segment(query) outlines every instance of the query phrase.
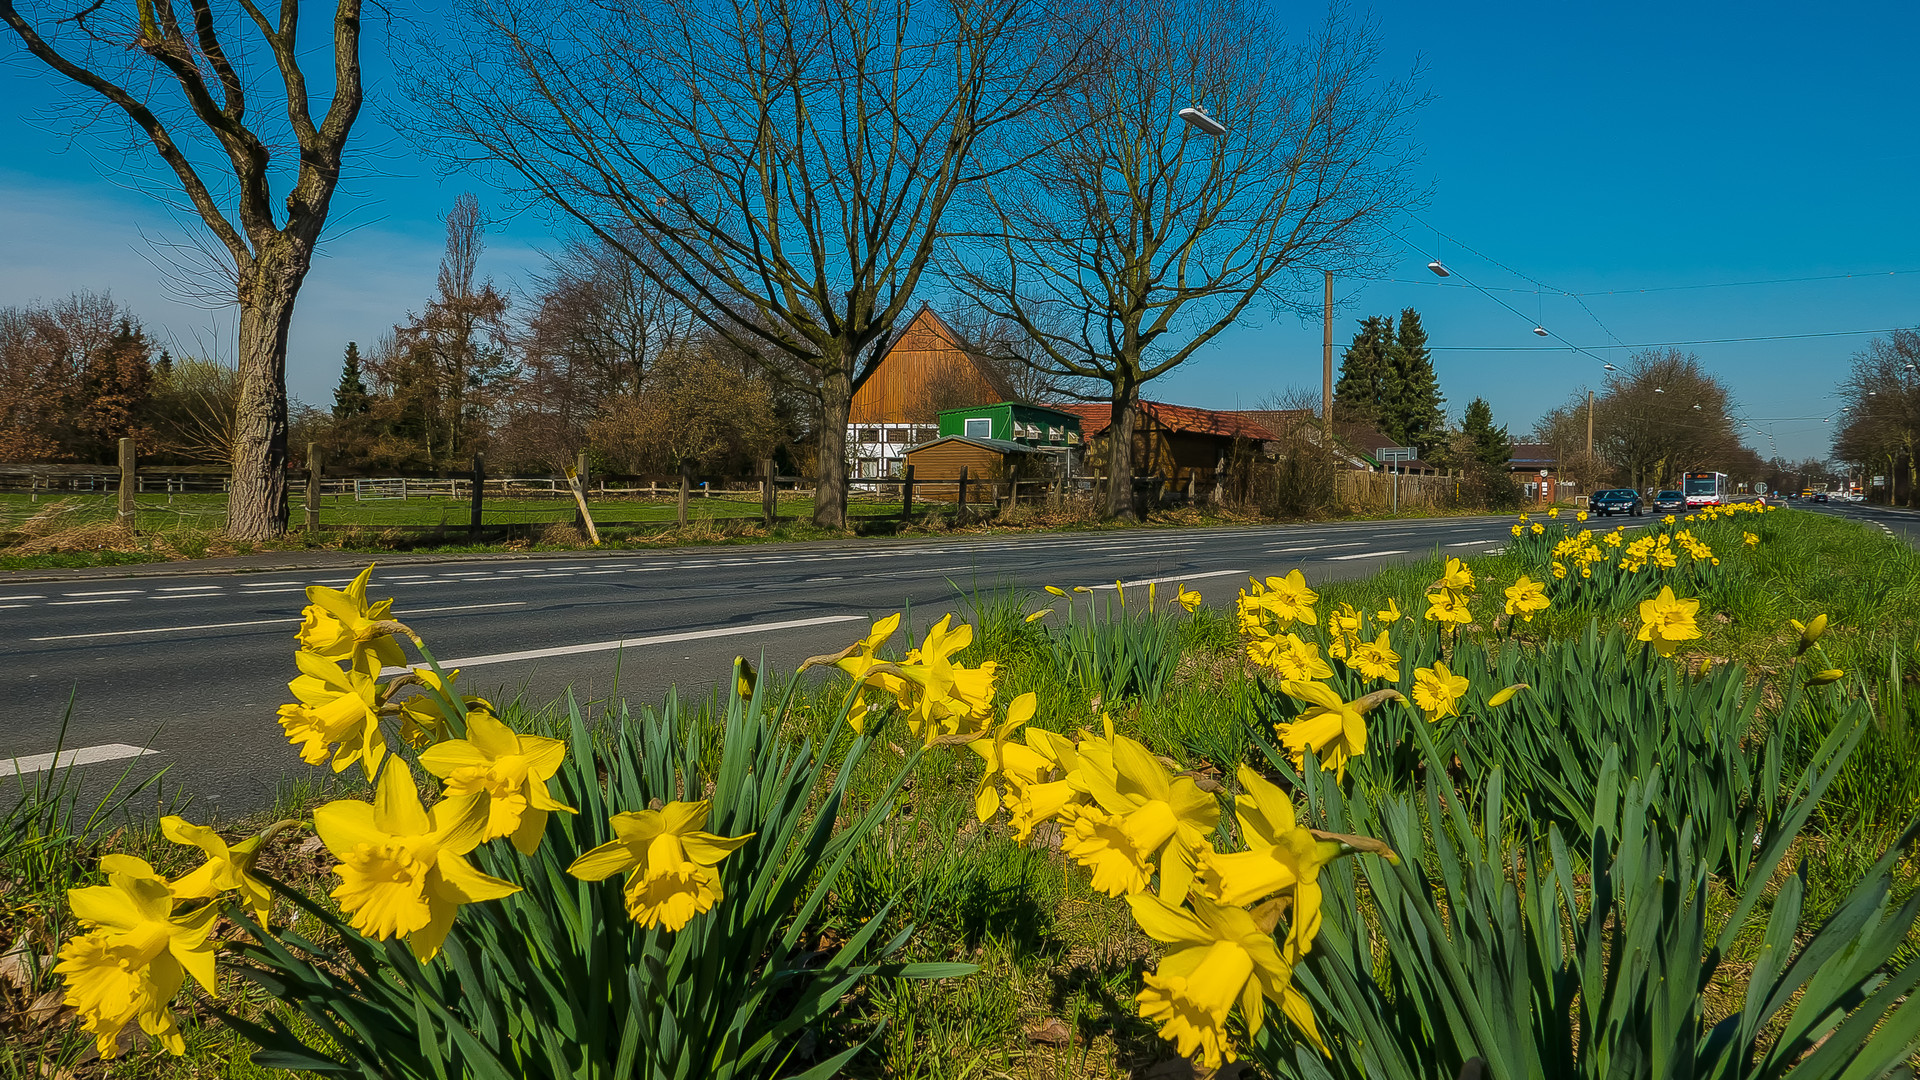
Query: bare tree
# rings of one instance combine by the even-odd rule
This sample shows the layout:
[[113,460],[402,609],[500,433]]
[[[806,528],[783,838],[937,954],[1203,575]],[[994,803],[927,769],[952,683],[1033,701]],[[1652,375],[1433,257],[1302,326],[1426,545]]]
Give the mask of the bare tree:
[[[336,0],[331,37],[331,102],[316,124],[299,55],[298,0],[282,0],[275,18],[251,0],[238,0],[238,11],[216,11],[215,0],[189,0],[184,21],[171,0],[136,0],[129,20],[125,7],[73,1],[70,10],[22,14],[11,0],[0,0],[0,15],[35,58],[119,111],[150,144],[232,264],[239,313],[238,354],[241,385],[233,442],[228,531],[241,539],[264,539],[285,531],[288,511],[286,485],[288,405],[285,381],[286,349],[293,307],[327,218],[347,139],[362,102],[359,44],[361,0]],[[269,85],[266,77],[249,79],[253,59],[265,51],[279,84],[267,92],[284,105],[284,120],[258,121],[248,114],[252,96]],[[275,161],[282,122],[297,149],[290,164]],[[273,182],[289,179],[277,218]],[[257,41],[231,28],[251,26]]]
[[1636,488],[1671,485],[1686,471],[1698,469],[1724,470],[1733,464],[1741,447],[1730,416],[1730,397],[1725,387],[1703,369],[1697,357],[1671,348],[1638,351],[1607,377],[1605,389],[1596,399],[1595,448]]
[[[988,312],[1021,326],[1051,370],[1104,383],[1112,410],[1107,515],[1131,518],[1132,436],[1141,385],[1180,366],[1261,298],[1284,305],[1293,275],[1306,268],[1340,270],[1368,263],[1377,226],[1415,200],[1406,178],[1412,155],[1406,127],[1417,100],[1406,82],[1379,80],[1373,28],[1334,10],[1317,32],[1294,46],[1284,43],[1275,11],[1258,0],[1146,0],[1085,13],[1086,32],[1102,43],[1068,93],[1052,104],[1051,126],[1067,134],[1019,171],[988,187],[978,233],[970,243],[955,243],[953,280]],[[1227,128],[1222,136],[1201,135],[1179,117],[1182,107],[1210,104]]]
[[1866,467],[1869,475],[1877,473],[1886,477],[1886,493],[1891,502],[1903,493],[1909,503],[1920,502],[1920,330],[1899,330],[1887,338],[1877,338],[1853,358],[1851,372],[1839,390],[1847,403],[1841,414],[1833,448],[1836,459]]
[[1067,51],[1047,35],[1041,0],[667,0],[657,3],[463,0],[437,51],[445,62],[423,74],[412,88],[429,135],[452,157],[497,165],[509,184],[579,222],[741,351],[771,357],[773,371],[799,369],[818,408],[816,523],[837,528],[846,525],[846,424],[853,392],[878,362],[913,297],[956,193],[979,176],[989,137],[1054,91]]

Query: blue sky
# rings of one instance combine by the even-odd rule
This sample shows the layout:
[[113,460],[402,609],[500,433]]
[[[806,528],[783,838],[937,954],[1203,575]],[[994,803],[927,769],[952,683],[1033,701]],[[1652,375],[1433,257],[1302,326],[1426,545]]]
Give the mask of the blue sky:
[[[1603,374],[1597,361],[1530,333],[1537,320],[1568,341],[1618,357],[1607,345],[1761,337],[1775,340],[1684,345],[1730,386],[1741,413],[1767,432],[1748,440],[1763,454],[1824,455],[1834,384],[1868,336],[1785,337],[1920,325],[1920,116],[1908,52],[1920,35],[1920,5],[1550,3],[1461,5],[1395,2],[1375,6],[1390,70],[1421,62],[1431,101],[1416,121],[1432,202],[1398,228],[1408,247],[1384,280],[1340,282],[1335,339],[1342,345],[1362,315],[1420,309],[1452,411],[1482,395],[1515,431]],[[181,351],[232,350],[224,317],[177,301],[157,281],[149,240],[182,234],[148,175],[90,140],[50,130],[41,108],[58,90],[16,54],[8,37],[0,77],[0,227],[0,305],[55,298],[77,289],[109,289]],[[288,380],[297,398],[328,403],[345,341],[369,342],[431,293],[441,241],[439,217],[461,190],[488,191],[474,177],[441,177],[382,125],[377,104],[365,115],[358,175],[336,201],[337,229],[307,283],[296,317]],[[1248,407],[1289,386],[1318,388],[1320,322],[1283,313],[1247,319],[1190,364],[1148,388],[1148,396],[1203,406]],[[539,214],[502,215],[498,208],[483,269],[504,284],[517,285],[555,242]],[[1849,274],[1853,277],[1736,287],[1675,288]],[[1459,274],[1442,283],[1423,268],[1436,255]],[[1479,283],[1522,313],[1508,312],[1463,280]],[[383,69],[384,42],[375,39],[368,60]]]

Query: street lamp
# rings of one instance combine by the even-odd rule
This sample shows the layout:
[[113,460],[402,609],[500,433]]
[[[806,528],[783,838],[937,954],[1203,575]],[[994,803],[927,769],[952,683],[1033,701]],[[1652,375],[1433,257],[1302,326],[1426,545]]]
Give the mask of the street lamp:
[[1220,136],[1228,132],[1226,126],[1211,116],[1203,108],[1195,106],[1180,110],[1178,115],[1181,119],[1200,132],[1210,136]]
[[1437,259],[1430,261],[1427,265],[1429,270],[1439,277],[1444,278],[1451,276],[1451,272]]

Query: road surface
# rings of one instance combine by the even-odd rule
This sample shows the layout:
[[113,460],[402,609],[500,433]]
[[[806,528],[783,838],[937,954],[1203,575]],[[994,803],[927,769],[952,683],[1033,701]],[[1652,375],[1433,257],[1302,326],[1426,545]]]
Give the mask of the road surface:
[[[462,692],[544,705],[571,691],[581,700],[659,701],[672,685],[701,697],[725,678],[732,656],[766,657],[769,670],[790,671],[806,656],[837,651],[860,636],[870,620],[912,605],[917,628],[964,604],[958,590],[1158,581],[1195,587],[1217,608],[1228,604],[1249,573],[1267,575],[1301,567],[1310,582],[1365,576],[1386,562],[1486,551],[1508,540],[1511,516],[1174,531],[1108,532],[714,548],[682,553],[620,552],[411,563],[376,570],[371,597],[396,597],[395,615],[420,631],[445,668],[460,668]],[[45,771],[58,744],[74,755],[90,791],[120,776],[167,768],[166,786],[192,795],[202,819],[268,806],[281,779],[305,771],[275,722],[292,668],[293,635],[308,584],[344,585],[350,570],[118,577],[19,584],[0,574],[0,690],[8,706],[0,728],[0,783]],[[61,722],[71,696],[73,709],[61,744]]]

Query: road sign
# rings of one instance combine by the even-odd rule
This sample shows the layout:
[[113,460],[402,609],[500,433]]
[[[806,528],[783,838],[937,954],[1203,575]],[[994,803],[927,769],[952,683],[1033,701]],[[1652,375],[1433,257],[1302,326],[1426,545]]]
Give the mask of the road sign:
[[1378,452],[1379,461],[1388,462],[1403,462],[1417,459],[1417,447],[1383,447]]
[[1753,490],[1756,494],[1763,495],[1767,493],[1768,489],[1767,485],[1763,482],[1756,482],[1753,486]]

